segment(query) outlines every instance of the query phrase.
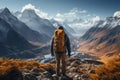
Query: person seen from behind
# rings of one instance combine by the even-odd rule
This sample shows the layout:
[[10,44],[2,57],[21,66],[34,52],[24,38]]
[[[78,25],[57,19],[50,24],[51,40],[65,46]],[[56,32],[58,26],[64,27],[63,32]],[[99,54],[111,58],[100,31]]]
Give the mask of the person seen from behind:
[[71,55],[70,41],[69,38],[65,32],[63,26],[60,26],[59,28],[55,30],[54,35],[52,39],[51,46],[51,55],[54,56],[55,56],[56,60],[56,68],[57,66],[56,75],[59,76],[60,76],[60,63],[62,63],[62,75],[65,76],[66,74],[66,53],[67,51],[69,58]]

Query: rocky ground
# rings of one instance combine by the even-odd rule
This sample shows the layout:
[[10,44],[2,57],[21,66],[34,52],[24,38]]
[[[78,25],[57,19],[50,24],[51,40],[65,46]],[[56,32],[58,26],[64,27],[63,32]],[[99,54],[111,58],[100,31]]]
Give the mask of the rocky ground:
[[[86,54],[82,54],[82,55],[80,54],[75,54],[73,55],[69,58],[68,57],[66,61],[67,63],[67,67],[66,76],[62,76],[62,75],[58,77],[57,77],[55,73],[55,69],[53,69],[49,67],[45,67],[45,70],[41,70],[41,68],[37,68],[37,67],[30,69],[32,68],[23,71],[21,72],[14,70],[9,73],[7,77],[0,77],[0,80],[87,80],[91,79],[89,77],[89,73],[90,73],[94,74],[95,72],[94,68],[101,64],[102,64],[102,63],[95,60],[96,58],[91,57],[93,56],[86,56]],[[49,60],[46,59],[47,62],[42,64],[46,64],[48,63],[56,65],[54,64],[56,63],[54,58],[49,59],[51,58],[47,59]],[[41,58],[40,60],[36,59],[38,60],[36,61],[41,61]],[[81,57],[83,58],[84,57],[85,59],[81,59]]]
[[[94,74],[95,73],[94,68],[103,63],[96,61],[98,58],[94,57],[84,53],[80,54],[82,53],[76,53],[78,54],[74,54],[70,57],[72,58],[67,58],[66,63],[67,61],[67,69],[66,76],[62,76],[62,75],[59,77],[57,77],[54,70],[49,69],[44,72],[42,72],[41,74],[40,69],[36,68],[32,69],[31,72],[32,73],[25,73],[24,71],[24,76],[25,80],[89,80],[89,75],[87,74],[92,73]],[[51,57],[47,58],[45,58],[39,59],[37,58],[36,60],[42,63],[49,63],[54,64],[56,63],[54,58],[53,57],[49,58]],[[31,77],[33,78],[30,78]]]

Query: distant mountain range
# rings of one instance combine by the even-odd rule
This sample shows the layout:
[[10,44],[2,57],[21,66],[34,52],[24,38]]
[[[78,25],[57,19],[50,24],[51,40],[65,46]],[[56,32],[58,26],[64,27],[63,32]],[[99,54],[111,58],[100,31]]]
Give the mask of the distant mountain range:
[[36,11],[32,9],[26,9],[22,12],[17,12],[13,14],[21,21],[24,22],[27,26],[33,30],[34,30],[40,33],[41,34],[45,35],[49,38],[51,39],[53,35],[55,29],[59,27],[61,24],[63,26],[66,32],[69,36],[72,36],[72,34],[75,34],[75,31],[71,28],[65,23],[61,23],[53,19],[48,19],[50,20],[42,18],[36,14],[38,13],[34,12]]
[[34,9],[23,9],[25,10],[21,12],[17,12],[13,14],[18,18],[18,19],[26,24],[29,28],[38,32],[42,35],[46,36],[47,39],[43,38],[46,39],[43,41],[49,40],[46,42],[48,42],[52,39],[55,29],[56,29],[60,26],[62,25],[63,26],[65,31],[68,35],[71,41],[72,42],[73,42],[75,38],[74,35],[75,33],[76,35],[76,33],[73,28],[69,27],[69,25],[68,24],[59,22],[53,19],[46,19],[41,17],[36,13]]
[[[21,13],[20,12],[16,12],[13,16],[13,13],[10,12],[8,8],[3,8],[5,9],[0,9],[0,56],[6,57],[21,58],[19,57],[24,58],[35,57],[36,55],[40,55],[35,53],[47,52],[49,53],[49,49],[50,47],[49,45],[45,46],[45,49],[42,47],[42,51],[40,51],[41,49],[38,47],[38,48],[34,50],[35,46],[33,46],[33,44],[37,45],[37,47],[39,43],[41,47],[43,43],[44,44],[49,43],[53,35],[54,31],[56,28],[50,20],[41,18],[36,14],[34,10],[28,9],[27,9]],[[20,15],[22,15],[18,17],[20,18],[17,18],[19,14]],[[71,31],[67,30],[68,33]],[[46,50],[45,50],[46,48],[48,49]],[[48,53],[44,53],[46,54]]]
[[118,16],[114,16],[112,17],[107,17],[106,20],[102,21],[98,21],[100,22],[95,26],[89,29],[80,39],[79,46],[80,46],[78,50],[78,51],[82,51],[92,53],[97,56],[111,56],[117,54],[119,54],[120,52],[120,45],[119,47],[120,41],[120,17]]
[[[26,24],[22,22],[18,19],[10,12],[8,8],[4,8],[6,9],[1,9],[0,12],[0,36],[1,34],[0,39],[0,56],[4,56],[2,57],[8,56],[8,57],[10,56],[15,57],[19,55],[19,57],[27,57],[25,58],[34,57],[35,55],[35,54],[31,52],[29,53],[30,52],[25,52],[25,50],[27,51],[28,49],[28,51],[34,48],[36,48],[31,44],[28,42],[38,42],[44,44],[49,41],[50,41],[50,39],[47,35],[41,34],[38,32],[29,28]],[[21,53],[22,52],[24,53]]]
[[[61,23],[53,19],[46,19],[42,18],[36,14],[34,10],[30,9],[26,9],[22,12],[11,13],[8,8],[3,8],[5,9],[0,9],[0,56],[7,56],[7,55],[11,56],[15,56],[19,57],[20,56],[25,58],[34,57],[37,55],[41,55],[41,53],[48,54],[46,53],[50,53],[50,41],[54,33],[54,31],[59,25],[63,25],[66,32],[69,36],[71,41],[72,50],[75,46],[79,47],[78,51],[88,52],[98,56],[111,56],[120,52],[119,43],[120,45],[120,14],[117,14],[112,17],[107,17],[106,20],[100,20],[95,26],[91,28],[77,41],[78,38],[74,37],[74,33],[75,35],[76,33],[73,28],[69,27],[69,25],[65,23]],[[43,44],[46,44],[46,46],[43,47]],[[79,45],[78,43],[79,41]],[[34,47],[33,45],[34,43]],[[39,44],[39,48],[38,46]]]
[[14,16],[12,15],[8,8],[7,8],[3,9],[3,10],[0,14],[0,18],[1,18],[11,25],[11,27],[21,35],[27,40],[29,41],[40,42],[44,42],[48,41],[48,39],[45,35],[38,33],[38,32],[31,29],[24,23],[22,22]]

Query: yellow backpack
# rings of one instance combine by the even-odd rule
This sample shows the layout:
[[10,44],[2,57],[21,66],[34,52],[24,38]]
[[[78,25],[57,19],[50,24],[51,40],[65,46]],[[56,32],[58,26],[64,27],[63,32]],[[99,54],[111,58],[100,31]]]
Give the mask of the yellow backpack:
[[63,30],[59,29],[57,29],[54,34],[54,48],[55,52],[59,52],[57,53],[61,52],[65,52],[66,48],[65,50],[65,32]]

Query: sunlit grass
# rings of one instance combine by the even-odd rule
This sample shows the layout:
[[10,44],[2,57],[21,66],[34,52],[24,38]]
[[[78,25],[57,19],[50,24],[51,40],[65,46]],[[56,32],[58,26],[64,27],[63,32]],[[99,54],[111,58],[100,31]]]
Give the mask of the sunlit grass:
[[16,59],[6,59],[0,58],[0,72],[3,72],[1,73],[0,74],[0,76],[7,75],[10,71],[14,69],[14,70],[23,71],[30,70],[37,67],[38,68],[42,71],[44,71],[49,68],[53,69],[54,71],[56,69],[54,64],[48,64],[50,63],[46,64],[40,64],[39,62],[33,61],[28,61]]
[[97,68],[96,69],[96,74],[90,74],[91,80],[120,80],[120,55],[115,55],[117,56],[112,57],[108,60],[105,62],[105,64]]

